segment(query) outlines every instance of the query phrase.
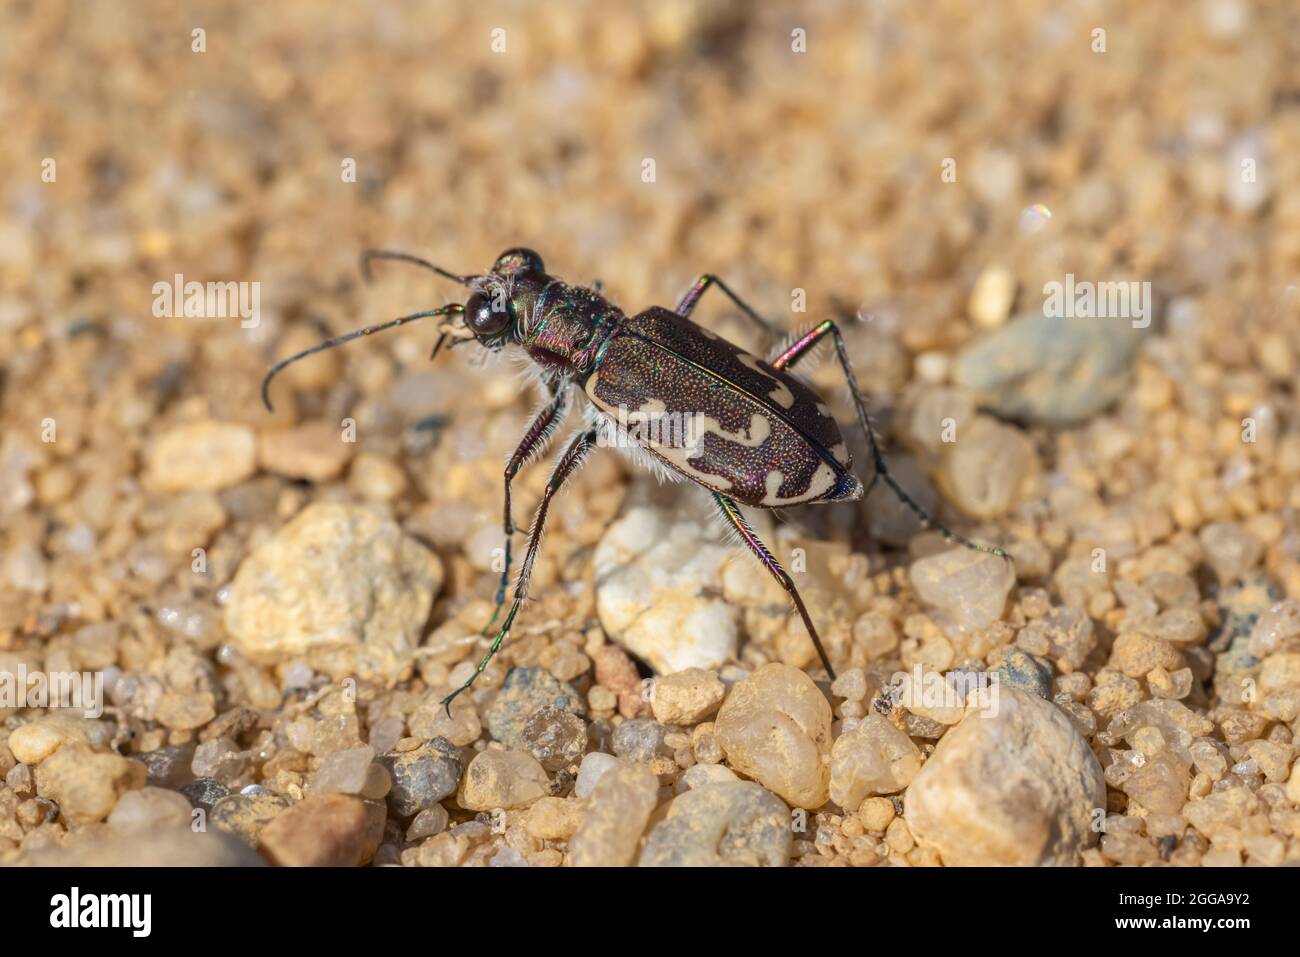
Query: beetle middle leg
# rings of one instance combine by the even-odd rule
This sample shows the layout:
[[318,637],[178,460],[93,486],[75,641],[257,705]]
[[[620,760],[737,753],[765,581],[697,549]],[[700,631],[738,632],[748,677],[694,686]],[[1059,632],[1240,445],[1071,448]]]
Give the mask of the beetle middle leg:
[[833,338],[837,358],[847,381],[859,423],[867,438],[874,465],[875,472],[866,490],[868,495],[878,480],[883,480],[901,502],[919,518],[923,526],[940,532],[945,538],[971,549],[996,555],[1005,559],[1010,557],[1002,548],[976,543],[935,522],[931,515],[907,493],[890,473],[869,420],[862,394],[855,377],[841,331],[833,320],[825,320],[792,344],[771,361],[773,368],[790,369],[822,339],[829,335]]
[[705,291],[715,284],[739,308],[745,316],[768,336],[770,343],[779,340],[783,333],[778,327],[761,316],[747,304],[716,275],[705,273],[699,277],[677,305],[675,312],[683,318],[688,318]]
[[814,645],[823,666],[832,680],[837,677],[803,601],[792,579],[770,550],[758,537],[733,500],[715,491],[713,495],[722,513],[756,557],[763,563],[773,577],[790,596]]
[[452,692],[441,702],[450,714],[450,702],[461,693],[469,689],[500,648],[528,591],[531,576],[542,538],[551,501],[567,479],[575,472],[596,443],[597,430],[591,429],[576,436],[569,444],[557,462],[535,513],[525,554],[515,586],[513,602],[503,623],[487,652],[473,673],[461,687]]
[[503,567],[492,616],[482,630],[481,635],[486,636],[496,621],[504,605],[509,581],[512,553],[512,538],[515,531],[512,515],[511,483],[516,474],[532,457],[540,451],[555,428],[562,419],[568,406],[568,383],[562,381],[555,386],[551,400],[534,417],[515,451],[508,461],[504,471],[504,497],[503,514],[504,550]]

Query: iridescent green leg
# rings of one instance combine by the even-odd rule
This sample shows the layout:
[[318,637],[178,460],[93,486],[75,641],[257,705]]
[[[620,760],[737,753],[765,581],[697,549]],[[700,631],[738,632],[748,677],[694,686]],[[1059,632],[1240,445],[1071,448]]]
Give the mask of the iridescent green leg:
[[527,548],[515,587],[513,601],[506,618],[487,652],[473,673],[465,683],[441,701],[450,716],[450,702],[463,692],[469,689],[477,678],[486,668],[508,634],[518,611],[527,594],[531,576],[542,537],[551,500],[568,478],[576,471],[596,441],[597,434],[594,429],[580,434],[571,441],[557,462],[547,485],[533,521]]
[[739,307],[744,315],[757,326],[774,342],[783,334],[775,325],[762,317],[736,294],[718,277],[712,274],[702,274],[684,296],[676,308],[676,313],[684,318],[688,318],[701,297],[708,288],[715,285]]
[[810,637],[823,666],[833,681],[836,675],[805,605],[792,579],[776,558],[753,530],[733,500],[715,491],[714,497],[725,517],[753,553],[762,563],[773,577],[790,596]]
[[833,320],[826,320],[799,338],[769,363],[776,369],[789,369],[827,335],[833,336],[837,357],[846,378],[859,423],[867,438],[874,463],[875,473],[866,491],[870,492],[877,479],[883,480],[901,502],[919,518],[923,526],[940,532],[945,538],[971,549],[992,554],[1010,560],[1010,556],[1003,548],[975,543],[937,523],[899,484],[889,472],[870,423],[863,398],[851,365],[841,331]]
[[495,623],[505,603],[505,597],[509,582],[512,554],[512,537],[515,531],[512,516],[511,482],[517,473],[543,446],[567,409],[568,395],[568,383],[562,382],[556,386],[552,400],[533,419],[518,446],[506,465],[504,473],[504,505],[503,528],[505,541],[502,572],[491,618],[481,631],[481,636],[486,637]]

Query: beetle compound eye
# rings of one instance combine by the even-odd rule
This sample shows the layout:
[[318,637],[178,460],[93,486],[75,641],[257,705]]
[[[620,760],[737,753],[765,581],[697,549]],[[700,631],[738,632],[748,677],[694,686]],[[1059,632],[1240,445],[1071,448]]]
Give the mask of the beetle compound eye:
[[480,293],[474,293],[466,304],[467,320],[473,332],[478,336],[492,336],[500,334],[509,324],[509,312],[506,304],[495,297],[489,298]]

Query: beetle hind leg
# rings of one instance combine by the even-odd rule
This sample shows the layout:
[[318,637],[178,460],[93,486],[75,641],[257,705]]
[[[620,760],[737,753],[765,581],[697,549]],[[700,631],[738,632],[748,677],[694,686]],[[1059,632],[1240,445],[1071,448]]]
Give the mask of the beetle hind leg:
[[782,335],[782,331],[774,324],[760,315],[742,299],[716,275],[706,273],[701,275],[683,297],[674,311],[683,318],[689,318],[692,312],[705,291],[715,285],[741,310],[745,317],[765,334],[770,342],[778,341]]
[[791,577],[753,530],[733,500],[715,491],[713,495],[723,515],[752,552],[767,569],[773,577],[790,596],[812,641],[822,665],[832,680],[836,679],[836,673],[803,601]]
[[933,529],[949,540],[970,549],[987,553],[1009,560],[1011,556],[1003,548],[975,543],[937,523],[929,513],[906,492],[889,471],[870,422],[865,403],[850,362],[841,331],[833,320],[826,320],[799,338],[783,352],[771,361],[774,368],[788,369],[810,352],[817,343],[828,335],[832,337],[838,361],[846,378],[859,423],[867,438],[875,472],[863,495],[869,495],[878,480],[883,481],[903,504],[918,517],[924,527]]

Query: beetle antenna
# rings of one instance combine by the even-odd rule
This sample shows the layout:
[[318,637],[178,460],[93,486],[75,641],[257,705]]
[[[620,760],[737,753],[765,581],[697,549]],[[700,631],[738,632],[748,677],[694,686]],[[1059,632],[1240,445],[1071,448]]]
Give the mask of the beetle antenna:
[[359,267],[365,281],[369,283],[372,279],[371,261],[377,259],[391,260],[405,262],[419,266],[463,285],[467,285],[471,277],[458,275],[442,268],[422,258],[409,254],[395,251],[372,249],[367,249],[360,254]]
[[278,362],[269,371],[262,382],[261,393],[263,402],[268,411],[275,411],[269,399],[269,385],[275,375],[292,363],[314,354],[364,336],[400,326],[419,319],[463,313],[464,304],[452,304],[440,308],[407,315],[384,323],[373,325],[330,339]]

